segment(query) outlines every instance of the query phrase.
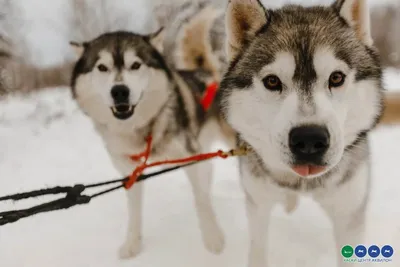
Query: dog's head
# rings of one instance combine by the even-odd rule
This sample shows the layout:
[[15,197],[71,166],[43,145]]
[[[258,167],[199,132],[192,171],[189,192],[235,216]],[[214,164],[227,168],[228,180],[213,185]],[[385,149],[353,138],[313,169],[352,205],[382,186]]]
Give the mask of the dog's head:
[[227,52],[230,62],[230,66],[221,84],[223,112],[228,122],[239,134],[242,139],[247,142],[259,153],[267,167],[274,171],[312,178],[322,175],[339,163],[343,157],[345,150],[351,149],[376,123],[380,116],[382,108],[382,99],[381,70],[379,60],[371,41],[369,17],[366,0],[338,0],[329,7],[304,7],[292,5],[273,10],[263,7],[258,0],[230,0],[226,19],[227,35]]
[[[72,88],[74,96],[84,111],[95,120],[101,122],[107,122],[118,120],[134,120],[134,114],[151,106],[156,105],[158,100],[164,101],[167,95],[163,82],[167,82],[170,73],[160,53],[162,46],[162,30],[150,35],[140,35],[128,32],[118,32],[106,33],[91,41],[80,44],[71,42],[79,57],[74,69],[72,77]],[[144,100],[154,97],[151,101],[143,104]]]

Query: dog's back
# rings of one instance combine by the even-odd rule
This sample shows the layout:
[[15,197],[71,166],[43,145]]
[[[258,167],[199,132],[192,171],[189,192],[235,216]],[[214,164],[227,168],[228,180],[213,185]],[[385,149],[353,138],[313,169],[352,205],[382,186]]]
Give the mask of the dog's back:
[[219,81],[225,66],[224,41],[224,27],[223,14],[222,10],[214,6],[210,1],[204,0],[200,1],[186,2],[180,5],[170,5],[162,4],[156,7],[154,12],[159,24],[167,29],[167,35],[165,41],[165,55],[168,61],[177,69],[190,70],[198,70],[209,73],[215,79]]

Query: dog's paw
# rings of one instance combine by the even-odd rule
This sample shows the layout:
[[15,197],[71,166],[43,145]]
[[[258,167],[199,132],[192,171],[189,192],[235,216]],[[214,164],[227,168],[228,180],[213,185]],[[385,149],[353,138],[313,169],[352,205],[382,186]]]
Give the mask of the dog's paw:
[[119,251],[119,255],[120,259],[128,259],[136,257],[141,251],[142,247],[142,242],[140,238],[136,238],[125,242],[121,247]]
[[225,239],[223,233],[220,231],[219,231],[215,233],[215,234],[204,237],[204,244],[208,251],[214,254],[218,254],[222,253],[225,247]]

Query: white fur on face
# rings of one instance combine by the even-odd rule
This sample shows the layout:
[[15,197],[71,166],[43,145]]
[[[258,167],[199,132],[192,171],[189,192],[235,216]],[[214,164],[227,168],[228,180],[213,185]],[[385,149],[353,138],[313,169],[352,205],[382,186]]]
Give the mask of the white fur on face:
[[[148,85],[151,74],[148,67],[142,63],[142,61],[133,50],[129,50],[124,53],[124,69],[120,70],[117,70],[114,65],[112,54],[106,50],[99,53],[99,59],[96,64],[91,73],[91,80],[92,86],[103,99],[105,104],[110,107],[114,105],[111,95],[111,90],[114,85],[122,84],[127,86],[130,91],[130,103],[133,105],[137,105],[139,100],[143,93],[143,92]],[[102,64],[104,65],[110,70],[106,72],[102,72],[98,70],[98,66]],[[130,67],[136,62],[142,64],[140,68],[136,70],[131,70]]]
[[[318,90],[315,96],[315,102],[318,106],[317,113],[322,115],[326,114],[329,121],[331,136],[331,142],[336,145],[337,155],[332,155],[335,161],[339,161],[345,147],[351,144],[360,132],[370,128],[380,110],[380,103],[377,89],[378,85],[376,81],[372,80],[355,81],[356,71],[350,70],[347,64],[335,57],[333,51],[325,47],[317,50],[314,56],[314,65],[319,79]],[[347,76],[344,85],[340,88],[333,88],[331,94],[324,93],[324,88],[323,81],[329,79],[329,75],[334,71],[341,71]]]
[[[153,69],[145,65],[132,49],[124,53],[124,69],[119,72],[114,66],[113,58],[110,52],[105,51],[99,52],[99,59],[96,63],[91,72],[79,75],[77,79],[75,88],[78,102],[80,106],[90,117],[96,121],[107,125],[112,124],[114,128],[121,126],[131,128],[145,124],[150,117],[155,115],[159,108],[168,99],[168,79],[163,71]],[[130,91],[130,104],[136,105],[135,111],[132,117],[126,120],[121,121],[114,117],[110,109],[114,104],[111,94],[112,87],[118,84],[122,84],[128,87]],[[99,72],[98,67],[101,63],[108,68],[108,72]],[[135,70],[130,69],[134,62],[138,62],[142,63],[139,69]]]
[[[130,97],[132,104],[137,105],[143,93],[149,85],[149,81],[152,77],[152,73],[150,69],[144,64],[142,62],[140,58],[135,55],[134,51],[126,51],[124,55],[125,70],[123,73],[123,83],[129,87],[131,92]],[[138,70],[130,70],[131,66],[136,62],[140,62],[141,66]]]
[[[295,58],[290,52],[282,52],[276,55],[276,60],[262,69],[259,74],[254,77],[252,88],[233,90],[228,99],[227,106],[228,121],[242,136],[251,145],[255,148],[270,169],[279,172],[291,172],[292,156],[288,143],[290,130],[308,123],[327,127],[330,134],[330,147],[325,156],[324,160],[328,165],[327,171],[338,163],[342,157],[345,147],[353,142],[359,132],[370,127],[374,118],[374,114],[378,113],[379,103],[376,103],[376,85],[374,81],[355,82],[355,70],[350,70],[348,65],[334,56],[333,50],[327,48],[319,48],[314,55],[314,68],[317,75],[317,79],[311,89],[311,100],[305,100],[304,92],[293,80],[295,69]],[[262,79],[271,74],[278,76],[284,85],[282,93],[269,91],[264,87]],[[346,76],[345,83],[339,88],[333,88],[329,90],[329,77],[333,71],[342,71]]]
[[285,171],[289,168],[288,163],[288,159],[286,155],[288,150],[283,148],[286,146],[288,135],[288,129],[293,118],[297,112],[297,107],[298,100],[295,92],[292,90],[287,91],[282,95],[277,92],[272,92],[266,89],[263,84],[262,79],[269,74],[277,75],[288,88],[293,88],[292,79],[295,69],[295,60],[292,54],[287,52],[283,52],[276,55],[276,60],[271,64],[264,67],[259,74],[253,78],[253,84],[251,88],[239,90],[232,90],[232,94],[229,97],[227,105],[228,122],[241,134],[243,138],[253,146],[261,156],[269,167],[275,170]]

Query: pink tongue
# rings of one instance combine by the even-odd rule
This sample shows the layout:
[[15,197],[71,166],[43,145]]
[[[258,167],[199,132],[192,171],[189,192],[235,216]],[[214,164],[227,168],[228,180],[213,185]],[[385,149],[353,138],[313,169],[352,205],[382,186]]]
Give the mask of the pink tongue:
[[305,176],[314,175],[322,172],[323,170],[324,172],[325,167],[321,166],[303,165],[298,165],[300,166],[295,166],[291,168],[295,171],[295,172],[301,176]]
[[308,176],[310,172],[310,170],[309,165],[303,165],[301,166],[296,166],[292,168],[295,172],[301,176]]

